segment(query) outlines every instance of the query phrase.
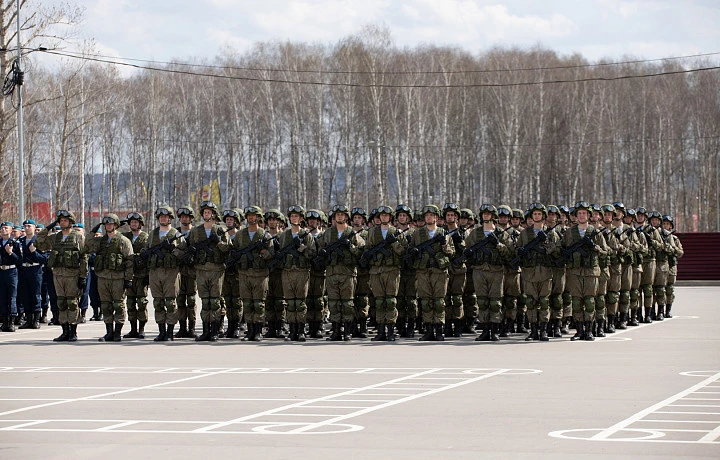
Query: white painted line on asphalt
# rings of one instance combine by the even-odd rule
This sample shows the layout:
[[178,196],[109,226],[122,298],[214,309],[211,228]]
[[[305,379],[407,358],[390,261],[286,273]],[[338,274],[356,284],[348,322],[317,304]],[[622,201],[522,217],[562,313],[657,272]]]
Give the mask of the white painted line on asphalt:
[[110,431],[116,428],[120,428],[133,425],[137,423],[136,421],[127,421],[125,422],[119,423],[95,429],[96,430],[92,430],[96,432],[101,432]]
[[3,428],[3,430],[14,430],[20,428],[42,424],[47,422],[47,420],[34,420],[36,421],[31,421],[8,427]]
[[720,425],[713,430],[704,436],[699,440],[699,442],[704,443],[711,443],[718,439],[720,436]]

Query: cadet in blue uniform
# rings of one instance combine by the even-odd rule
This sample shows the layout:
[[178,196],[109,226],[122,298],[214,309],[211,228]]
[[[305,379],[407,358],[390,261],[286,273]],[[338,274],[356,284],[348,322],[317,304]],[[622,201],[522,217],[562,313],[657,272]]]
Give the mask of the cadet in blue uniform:
[[26,317],[26,321],[19,329],[38,329],[42,313],[42,293],[43,267],[47,262],[48,257],[35,247],[36,237],[35,233],[37,226],[35,220],[27,220],[22,223],[26,234],[19,239],[23,257],[18,274],[18,298],[23,305]]
[[3,222],[0,226],[0,315],[3,325],[1,330],[4,332],[15,332],[15,328],[14,321],[18,314],[16,301],[18,277],[17,267],[22,261],[22,254],[19,242],[18,242],[10,236],[14,226],[12,222]]

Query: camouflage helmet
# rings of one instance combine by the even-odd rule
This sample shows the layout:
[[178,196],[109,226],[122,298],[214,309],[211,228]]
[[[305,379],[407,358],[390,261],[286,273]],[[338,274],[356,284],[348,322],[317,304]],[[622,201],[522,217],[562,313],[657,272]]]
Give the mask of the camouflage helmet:
[[641,214],[647,217],[648,213],[645,207],[637,207],[635,210],[635,214],[637,215]]
[[612,213],[613,217],[616,216],[616,209],[614,205],[610,204],[605,204],[601,206],[601,212],[603,213],[608,212]]
[[563,214],[567,216],[569,216],[570,212],[570,209],[565,205],[560,205],[559,204],[558,209],[562,215]]
[[389,214],[392,217],[390,218],[394,220],[395,214],[392,208],[386,205],[382,205],[378,207],[376,211],[376,215],[378,216],[383,213]]
[[[272,208],[267,210],[264,214],[264,218],[266,222],[271,218],[273,218],[284,222],[284,216],[280,210],[276,208]],[[247,210],[246,213],[247,215]]]
[[636,210],[632,208],[627,208],[626,212],[626,216],[630,217],[634,220],[636,217]]
[[404,204],[399,204],[395,209],[395,214],[396,216],[402,213],[406,213],[411,220],[413,217],[413,213],[412,209],[408,206]]
[[306,213],[306,217],[308,220],[311,219],[318,219],[316,220],[322,221],[322,214],[323,214],[320,210],[316,209],[308,209]]
[[601,206],[595,203],[592,203],[590,204],[591,212],[595,212],[602,213],[602,209]]
[[142,225],[140,226],[144,226],[144,219],[142,215],[142,214],[135,212],[131,212],[127,214],[126,218],[126,222],[129,223],[131,219],[132,220],[136,220]]
[[351,211],[350,216],[351,220],[355,215],[359,215],[363,217],[367,223],[368,219],[368,215],[365,209],[361,207],[353,207]]
[[661,219],[661,215],[658,211],[652,210],[654,211],[650,211],[647,215],[648,219],[657,218],[657,219]]
[[293,205],[288,208],[287,213],[288,219],[291,213],[295,213],[300,215],[301,219],[305,219],[306,215],[306,211],[304,207],[299,205]]
[[445,203],[442,209],[442,216],[444,220],[446,217],[447,212],[455,212],[459,219],[460,215],[460,210],[459,206],[455,203],[451,202],[446,202],[448,203]]
[[516,218],[523,219],[524,214],[523,211],[517,208],[513,208],[512,211],[512,218]]
[[671,225],[673,229],[674,227],[674,220],[672,216],[668,215],[663,215],[662,218],[662,222],[669,222]]
[[544,218],[547,218],[548,214],[548,210],[546,206],[541,203],[533,203],[529,206],[528,210],[532,215],[532,212],[537,210],[542,212]]
[[329,225],[329,220],[327,215],[324,211],[320,210],[319,211],[321,220],[326,226]]
[[526,220],[531,217],[531,211],[528,209],[523,212],[523,220],[527,221]]
[[193,208],[190,206],[182,206],[177,209],[177,214],[178,216],[187,215],[194,219],[195,217]]
[[582,209],[586,210],[589,214],[591,214],[593,210],[590,204],[585,201],[579,201],[577,202],[576,202],[572,210],[572,214],[576,216],[578,211]]
[[60,218],[68,218],[71,224],[72,224],[76,223],[76,219],[74,214],[71,212],[67,210],[61,210],[57,211],[56,216],[58,222]]
[[[168,206],[163,206],[158,208],[157,208],[155,212],[155,217],[156,219],[160,217],[162,215],[168,215],[171,219],[175,219],[175,215],[172,208]],[[128,216],[128,221],[130,218],[130,216]]]
[[200,209],[200,214],[202,215],[206,209],[210,209],[213,213],[215,218],[219,218],[219,209],[217,205],[213,202],[208,200],[201,202]]
[[421,210],[415,210],[414,213],[413,220],[416,221],[424,221],[424,216]]
[[421,215],[424,217],[427,213],[435,214],[436,216],[440,217],[441,215],[439,208],[435,205],[434,204],[430,204],[423,207],[421,211]]
[[370,212],[369,216],[368,216],[370,221],[374,220],[378,213],[378,209],[377,208],[373,208]]
[[626,210],[624,205],[622,202],[618,201],[614,202],[612,204],[616,211],[620,211],[624,214],[626,214]]
[[236,208],[228,209],[223,210],[222,215],[223,223],[228,216],[234,219],[238,226],[244,219],[244,215],[240,209]]
[[468,208],[461,208],[460,211],[460,218],[466,218],[470,220],[475,221],[475,217],[472,210]]
[[102,219],[102,224],[113,223],[117,229],[120,225],[120,220],[117,214],[111,213],[107,213]]
[[498,220],[498,212],[497,208],[493,205],[489,204],[482,204],[479,209],[478,212],[478,218],[482,220],[482,214],[486,212],[487,212],[491,213],[492,219]]
[[507,205],[501,205],[497,207],[498,216],[503,216],[512,217],[512,209]]
[[333,206],[329,214],[329,219],[331,220],[334,218],[335,214],[342,213],[346,214],[347,218],[350,219],[350,211],[347,206],[340,204],[338,204]]
[[262,217],[264,216],[263,211],[259,206],[251,205],[244,208],[244,214],[246,218],[251,214],[253,214],[257,216]]

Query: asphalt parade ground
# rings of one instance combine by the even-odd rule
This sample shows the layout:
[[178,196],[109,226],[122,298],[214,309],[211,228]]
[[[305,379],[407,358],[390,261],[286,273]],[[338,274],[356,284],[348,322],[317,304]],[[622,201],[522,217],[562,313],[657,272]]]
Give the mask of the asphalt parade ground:
[[174,342],[152,343],[158,327],[148,322],[145,340],[124,340],[120,343],[98,343],[105,330],[101,323],[90,322],[78,326],[79,341],[74,344],[51,342],[62,331],[56,326],[0,334],[0,459],[132,458],[338,458],[349,459],[394,458],[553,458],[566,454],[578,458],[720,458],[720,286],[676,287],[677,298],[671,319],[629,328],[593,342],[571,342],[569,336],[546,343],[524,342],[524,333],[496,342],[476,342],[469,336],[440,343],[401,339],[394,343],[371,343],[369,338],[345,343],[310,339],[305,344],[269,339],[257,344],[226,339],[211,343],[179,339]]

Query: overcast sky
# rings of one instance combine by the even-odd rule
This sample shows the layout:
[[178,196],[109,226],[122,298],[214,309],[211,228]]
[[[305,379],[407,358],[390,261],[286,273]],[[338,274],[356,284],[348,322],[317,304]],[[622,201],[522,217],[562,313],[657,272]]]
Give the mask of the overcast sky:
[[86,7],[85,20],[80,26],[82,38],[95,38],[100,53],[129,58],[182,61],[192,57],[213,57],[228,45],[242,52],[258,41],[282,41],[332,43],[359,31],[365,24],[384,24],[389,28],[396,45],[412,47],[424,43],[458,46],[476,54],[497,45],[531,47],[539,44],[563,55],[578,52],[593,62],[601,58],[619,59],[625,56],[653,58],[687,55],[720,51],[720,0],[460,0],[116,0],[77,0],[73,3]]

